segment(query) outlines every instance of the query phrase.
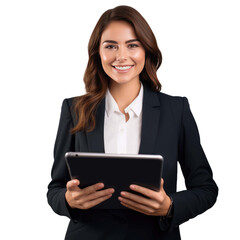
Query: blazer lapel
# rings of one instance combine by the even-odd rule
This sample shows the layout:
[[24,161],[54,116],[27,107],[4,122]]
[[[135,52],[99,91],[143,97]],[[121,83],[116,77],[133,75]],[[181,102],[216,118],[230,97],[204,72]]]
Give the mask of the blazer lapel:
[[[154,153],[154,147],[156,143],[156,138],[158,133],[158,129],[160,117],[160,104],[159,99],[156,92],[154,92],[146,85],[148,84],[143,84],[144,88],[143,97],[142,118],[141,139],[140,143],[139,154],[150,154]],[[87,141],[88,147],[89,152],[94,152],[103,153],[105,152],[104,145],[104,126],[105,104],[105,98],[103,98],[98,107],[96,113],[96,125],[95,129],[91,132],[86,132]]]
[[156,138],[158,133],[158,129],[160,120],[160,102],[156,92],[153,92],[145,83],[144,86],[143,101],[142,116],[142,120],[141,139],[139,153],[140,154],[152,154],[154,153],[154,149],[156,142]]
[[105,106],[105,98],[102,98],[104,99],[100,102],[96,112],[96,125],[93,131],[90,132],[86,132],[87,141],[89,153],[90,152],[105,153],[104,146],[104,132],[103,134],[104,124]]

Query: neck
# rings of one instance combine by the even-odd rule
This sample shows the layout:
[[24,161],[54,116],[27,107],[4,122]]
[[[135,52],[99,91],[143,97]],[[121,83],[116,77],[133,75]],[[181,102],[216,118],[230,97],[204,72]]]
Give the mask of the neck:
[[138,81],[133,81],[126,83],[121,84],[117,83],[114,81],[110,81],[109,88],[109,90],[111,94],[117,103],[120,110],[120,111],[124,113],[124,109],[129,105],[130,105],[133,100],[138,96],[140,90],[141,84],[140,85],[140,80],[136,80]]

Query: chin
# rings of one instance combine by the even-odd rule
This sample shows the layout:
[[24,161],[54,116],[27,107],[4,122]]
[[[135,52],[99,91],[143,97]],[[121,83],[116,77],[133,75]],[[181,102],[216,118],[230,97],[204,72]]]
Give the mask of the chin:
[[128,77],[121,78],[117,78],[111,77],[112,81],[118,84],[125,84],[133,81],[135,79],[131,77],[130,78]]
[[118,84],[125,84],[131,81],[129,80],[121,79],[115,80],[113,79],[112,81]]

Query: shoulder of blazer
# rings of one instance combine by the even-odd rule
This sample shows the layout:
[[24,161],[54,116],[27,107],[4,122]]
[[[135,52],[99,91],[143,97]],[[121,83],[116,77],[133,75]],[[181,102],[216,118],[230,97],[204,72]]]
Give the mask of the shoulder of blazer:
[[77,97],[72,97],[70,98],[65,98],[63,101],[62,107],[62,111],[63,111],[67,112],[68,116],[72,118],[73,123],[76,124],[76,115],[74,109],[74,103],[75,99],[79,98]]
[[169,108],[175,112],[177,112],[181,115],[184,107],[184,102],[188,101],[186,97],[176,96],[172,96],[165,93],[159,92],[157,92],[157,93],[159,100],[161,108],[165,108],[165,107]]
[[165,113],[167,112],[175,119],[175,123],[179,126],[182,122],[183,116],[186,109],[190,107],[189,106],[188,101],[186,97],[174,96],[169,95],[164,93],[159,92],[158,94],[157,92],[159,99],[161,112]]
[[[77,97],[73,97],[64,99],[63,104],[63,105],[67,105],[68,111],[70,114],[74,124],[74,126],[77,122],[77,118],[76,113],[74,109],[74,105],[75,101],[81,96],[75,96]],[[105,105],[105,96],[100,102],[98,106],[97,107],[97,111],[99,108],[101,112],[104,109]]]
[[76,99],[79,97],[70,97],[72,98],[67,98],[63,100],[66,101],[69,107],[72,108],[75,106],[73,105],[75,100]]
[[166,93],[159,92],[157,93],[162,103],[163,102],[168,102],[172,104],[175,104],[176,106],[176,107],[180,104],[182,104],[182,102],[185,97],[178,96],[174,96],[166,94]]

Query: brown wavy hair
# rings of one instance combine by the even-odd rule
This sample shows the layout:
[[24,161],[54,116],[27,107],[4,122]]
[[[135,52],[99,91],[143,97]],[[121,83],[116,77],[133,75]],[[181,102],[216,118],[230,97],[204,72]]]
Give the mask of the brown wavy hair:
[[145,50],[145,65],[140,75],[140,80],[148,84],[153,91],[161,91],[161,85],[157,77],[156,71],[160,67],[162,60],[162,56],[157,44],[156,39],[149,25],[140,13],[132,7],[126,6],[118,6],[103,13],[96,25],[91,35],[88,46],[88,50],[89,60],[84,75],[84,79],[86,94],[76,98],[74,102],[74,108],[77,119],[77,123],[72,130],[72,134],[78,131],[92,131],[95,127],[95,115],[98,104],[104,99],[109,82],[109,77],[103,70],[99,53],[99,47],[102,34],[109,24],[114,21],[124,21],[130,24],[135,31],[136,36]]

